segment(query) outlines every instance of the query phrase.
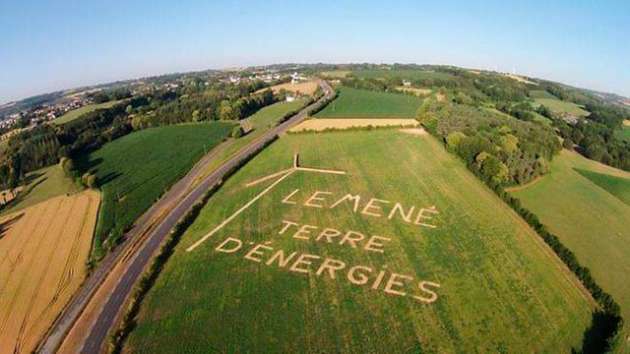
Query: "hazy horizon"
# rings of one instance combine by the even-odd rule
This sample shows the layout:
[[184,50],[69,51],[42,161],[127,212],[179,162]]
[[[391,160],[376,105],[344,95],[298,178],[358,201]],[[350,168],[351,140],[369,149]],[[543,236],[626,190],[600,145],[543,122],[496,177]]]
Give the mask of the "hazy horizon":
[[319,3],[266,1],[241,5],[233,1],[210,4],[195,2],[173,4],[166,1],[125,3],[121,1],[93,4],[71,2],[59,4],[50,1],[0,4],[0,34],[3,49],[0,54],[0,104],[40,94],[79,87],[171,73],[282,63],[402,63],[435,64],[509,72],[559,82],[578,87],[630,96],[630,72],[627,68],[630,48],[622,43],[630,37],[630,3],[619,1],[588,3],[531,1],[525,4],[504,4],[495,0],[478,5],[453,1],[442,3],[399,2],[385,6],[380,2],[366,1],[360,3],[323,1]]

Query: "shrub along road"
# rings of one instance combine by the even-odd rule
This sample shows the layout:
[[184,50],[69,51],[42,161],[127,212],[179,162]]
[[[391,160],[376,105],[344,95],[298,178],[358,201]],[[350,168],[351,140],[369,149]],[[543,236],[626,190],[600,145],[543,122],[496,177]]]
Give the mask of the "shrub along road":
[[[324,81],[319,82],[325,94],[320,100],[306,107],[297,114],[250,143],[199,183],[193,184],[200,170],[199,165],[212,159],[205,158],[182,179],[176,184],[150,209],[139,220],[129,233],[122,244],[104,258],[98,267],[85,282],[83,286],[57,320],[40,345],[39,353],[54,353],[62,344],[69,333],[75,337],[70,344],[63,343],[72,351],[79,352],[96,353],[101,350],[110,330],[135,284],[165,238],[177,223],[187,212],[210,188],[219,183],[233,170],[282,133],[305,119],[310,111],[334,96],[334,90]],[[95,311],[83,311],[87,308],[95,308]]]

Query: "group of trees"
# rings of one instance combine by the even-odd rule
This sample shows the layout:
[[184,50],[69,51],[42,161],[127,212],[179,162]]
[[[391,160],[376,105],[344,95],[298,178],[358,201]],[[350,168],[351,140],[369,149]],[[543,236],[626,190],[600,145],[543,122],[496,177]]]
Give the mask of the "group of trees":
[[114,89],[103,91],[99,91],[88,95],[94,103],[102,103],[110,101],[120,100],[132,97],[132,94],[130,90],[126,88],[117,88],[119,89]]
[[[210,83],[198,78],[189,78],[179,89],[154,89],[145,94],[132,97],[129,89],[118,89],[98,92],[92,95],[94,102],[127,99],[109,108],[88,112],[80,118],[61,125],[42,124],[30,130],[16,134],[9,139],[0,162],[0,187],[8,188],[17,186],[28,172],[57,163],[62,158],[75,159],[100,147],[104,144],[138,129],[161,125],[222,119],[237,120],[250,115],[263,107],[276,102],[277,98],[270,89],[258,91],[265,88],[266,84],[260,81],[247,81],[236,85],[226,84],[215,80]],[[81,176],[76,172],[71,172],[72,177],[81,181],[86,185],[96,185],[95,177]],[[241,131],[233,133],[239,135]]]
[[267,85],[261,81],[250,81],[241,83],[237,85],[229,85],[219,82],[215,82],[207,85],[198,80],[192,80],[177,91],[172,92],[170,97],[154,97],[149,105],[135,112],[132,122],[133,129],[140,129],[159,125],[216,120],[238,120],[250,115],[265,106],[274,103],[277,99],[271,90],[266,90],[256,93]]
[[[36,127],[31,130],[19,133],[10,138],[0,162],[0,182],[4,188],[20,182],[28,172],[57,163],[63,157],[74,157],[95,149],[110,141],[128,133],[132,130],[125,109],[125,104],[120,104],[112,107],[87,113],[79,119],[61,125],[43,124]],[[147,103],[146,97],[138,97],[130,100],[128,104],[134,108]]]
[[470,168],[479,172],[490,180],[502,185],[525,183],[548,171],[548,162],[560,149],[560,143],[551,129],[541,125],[514,119],[507,119],[496,114],[476,107],[453,103],[447,100],[426,99],[418,112],[418,120],[432,133],[444,139],[448,149],[461,157]]

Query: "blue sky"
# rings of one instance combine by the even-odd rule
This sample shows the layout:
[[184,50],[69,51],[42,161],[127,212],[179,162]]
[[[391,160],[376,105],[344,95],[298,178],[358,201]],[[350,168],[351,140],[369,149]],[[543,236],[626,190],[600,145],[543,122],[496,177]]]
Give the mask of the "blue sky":
[[630,1],[480,1],[344,1],[180,1],[164,0],[142,1],[105,1],[1,0],[0,5],[0,103],[53,90],[172,72],[287,62],[392,62],[444,64],[509,71],[555,80],[582,87],[608,91],[630,96]]

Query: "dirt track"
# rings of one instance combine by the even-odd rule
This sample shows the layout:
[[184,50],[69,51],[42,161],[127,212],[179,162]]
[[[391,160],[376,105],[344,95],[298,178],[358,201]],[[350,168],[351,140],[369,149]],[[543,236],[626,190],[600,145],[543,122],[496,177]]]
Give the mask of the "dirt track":
[[100,198],[98,192],[86,191],[72,196],[59,196],[2,218],[1,222],[0,243],[0,353],[28,353],[34,350],[38,342],[84,279],[86,272],[86,262],[90,249]]

